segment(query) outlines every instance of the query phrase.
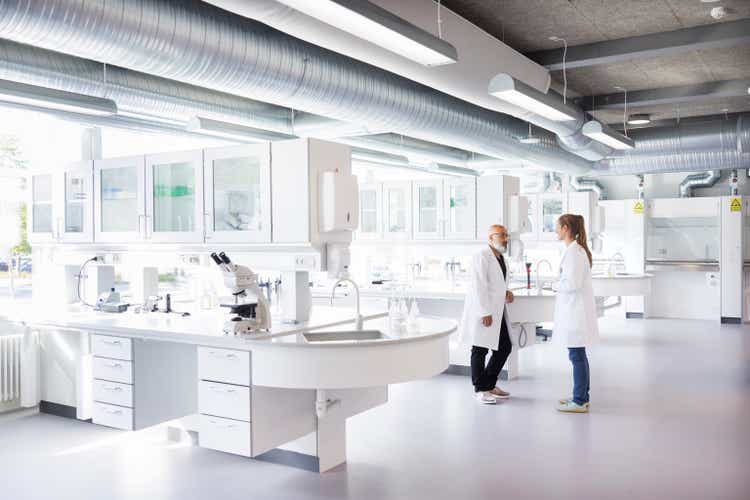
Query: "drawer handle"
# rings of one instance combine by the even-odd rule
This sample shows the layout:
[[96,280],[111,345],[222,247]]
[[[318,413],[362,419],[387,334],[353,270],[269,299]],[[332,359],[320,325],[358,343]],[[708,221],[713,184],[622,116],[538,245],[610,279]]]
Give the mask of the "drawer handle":
[[103,388],[106,390],[110,391],[121,392],[124,390],[120,387],[115,386],[113,387],[104,386]]
[[233,393],[237,391],[234,389],[229,388],[227,389],[223,389],[219,387],[215,386],[209,386],[209,388],[211,391],[228,393]]
[[109,340],[103,339],[102,342],[106,344],[115,345],[121,345],[121,341],[117,340]]
[[214,425],[220,428],[224,428],[228,429],[236,427],[236,424],[231,424],[219,425],[219,422],[212,420],[209,421],[209,422]]
[[110,363],[106,365],[106,366],[110,368],[122,368],[122,364],[118,363]]
[[121,410],[117,410],[105,409],[104,411],[107,413],[117,415],[121,415],[122,413],[122,411]]
[[230,359],[234,359],[238,357],[236,354],[232,353],[223,354],[215,351],[210,351],[209,354],[215,357]]

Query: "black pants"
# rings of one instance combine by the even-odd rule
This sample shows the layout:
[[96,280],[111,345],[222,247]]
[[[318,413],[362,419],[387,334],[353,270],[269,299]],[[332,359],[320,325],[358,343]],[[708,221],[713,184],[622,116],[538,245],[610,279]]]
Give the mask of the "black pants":
[[472,382],[476,392],[490,391],[495,387],[500,373],[512,349],[512,344],[506,329],[502,328],[500,335],[499,345],[497,351],[493,350],[489,361],[485,367],[485,362],[488,349],[483,347],[472,346],[471,359],[471,366]]

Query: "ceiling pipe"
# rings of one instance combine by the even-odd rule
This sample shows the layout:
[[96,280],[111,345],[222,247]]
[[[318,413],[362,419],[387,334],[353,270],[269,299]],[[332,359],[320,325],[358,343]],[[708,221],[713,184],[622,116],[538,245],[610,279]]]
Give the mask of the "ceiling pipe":
[[697,188],[706,188],[714,186],[721,179],[721,171],[717,170],[711,170],[702,173],[692,174],[688,175],[679,185],[679,193],[680,197],[691,197],[693,194],[693,190]]
[[698,172],[705,171],[708,166],[713,170],[750,169],[750,153],[739,153],[735,151],[709,151],[680,154],[650,155],[631,156],[623,158],[612,158],[600,161],[589,175],[626,175],[672,173],[681,172]]
[[0,13],[0,37],[104,62],[151,74],[352,123],[366,119],[373,127],[490,156],[527,161],[542,169],[563,171],[573,175],[583,175],[591,169],[590,162],[558,148],[521,144],[514,138],[526,133],[527,124],[517,119],[476,106],[389,72],[297,39],[250,19],[240,17],[199,1],[162,1],[130,0],[127,8],[115,8],[101,0],[83,2],[72,0],[4,0]]
[[590,191],[596,193],[600,200],[606,200],[608,195],[605,187],[600,181],[591,178],[570,176],[570,186],[577,191],[582,192]]

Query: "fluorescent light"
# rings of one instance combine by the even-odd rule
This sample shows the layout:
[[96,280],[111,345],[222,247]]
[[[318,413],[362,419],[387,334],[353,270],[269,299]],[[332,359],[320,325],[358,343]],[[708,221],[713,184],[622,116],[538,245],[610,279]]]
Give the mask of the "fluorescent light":
[[495,76],[490,82],[488,92],[495,97],[551,120],[556,121],[568,121],[575,120],[577,113],[575,109],[565,104],[554,95],[542,93],[528,86],[505,73],[501,73]]
[[646,114],[633,114],[628,117],[627,123],[633,125],[643,125],[647,124],[651,122],[650,115]]
[[455,63],[458,59],[456,48],[446,41],[431,34],[371,2],[362,0],[278,0],[282,3],[343,31],[426,66],[435,66]]
[[281,140],[294,138],[294,136],[232,123],[225,122],[196,116],[189,121],[186,128],[189,131],[242,142],[251,142]]
[[590,121],[585,123],[582,129],[582,133],[586,136],[599,142],[618,150],[626,150],[634,148],[634,141],[609,127],[597,121]]
[[114,100],[63,91],[6,80],[0,80],[0,101],[16,104],[32,106],[98,116],[107,116],[115,114],[118,110]]

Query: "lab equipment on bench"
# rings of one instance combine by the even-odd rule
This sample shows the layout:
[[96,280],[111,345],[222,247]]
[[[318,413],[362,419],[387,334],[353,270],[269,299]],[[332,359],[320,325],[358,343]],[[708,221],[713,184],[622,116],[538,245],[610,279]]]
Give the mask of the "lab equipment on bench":
[[107,292],[100,294],[96,302],[96,309],[97,309],[103,312],[120,313],[125,312],[128,308],[130,304],[122,303],[120,301],[120,296],[119,292],[116,292],[114,286]]
[[[210,255],[212,259],[222,269],[225,286],[230,289],[234,298],[234,302],[220,305],[229,308],[232,317],[225,322],[223,330],[226,334],[234,334],[252,333],[262,330],[268,330],[270,326],[270,309],[267,301],[259,287],[256,274],[246,266],[234,264],[224,252],[220,252],[217,256],[215,252]],[[248,292],[255,297],[248,298]]]

